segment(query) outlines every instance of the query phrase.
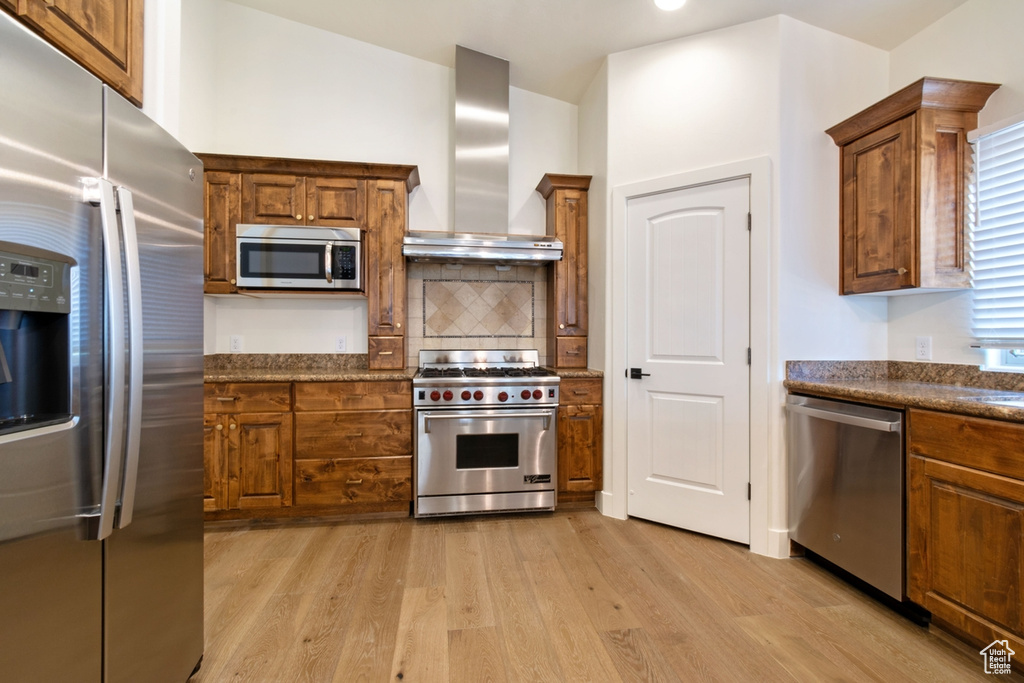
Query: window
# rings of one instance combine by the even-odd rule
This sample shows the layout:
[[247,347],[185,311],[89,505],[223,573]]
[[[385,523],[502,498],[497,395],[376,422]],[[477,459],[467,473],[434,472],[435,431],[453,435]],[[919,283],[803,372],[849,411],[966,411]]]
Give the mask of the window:
[[992,369],[1010,370],[1024,372],[1024,121],[981,136],[976,141],[977,168],[976,187],[976,220],[971,233],[971,266],[973,287],[972,326],[977,345],[986,350],[986,366]]

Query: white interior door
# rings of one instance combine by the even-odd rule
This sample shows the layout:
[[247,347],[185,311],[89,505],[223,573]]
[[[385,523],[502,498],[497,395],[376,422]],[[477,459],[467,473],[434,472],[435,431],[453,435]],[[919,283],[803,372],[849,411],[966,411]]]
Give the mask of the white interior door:
[[749,178],[741,178],[630,199],[627,204],[627,353],[629,370],[638,369],[647,376],[628,380],[628,514],[744,543],[749,543],[749,233]]

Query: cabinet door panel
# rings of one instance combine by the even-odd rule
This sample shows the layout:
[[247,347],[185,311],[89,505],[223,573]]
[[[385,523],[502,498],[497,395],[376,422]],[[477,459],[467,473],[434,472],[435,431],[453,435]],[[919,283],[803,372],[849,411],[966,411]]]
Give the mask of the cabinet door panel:
[[306,179],[306,200],[307,222],[322,226],[343,227],[363,227],[365,219],[365,189],[362,181],[356,179],[311,177]]
[[139,107],[142,103],[143,15],[144,0],[22,0],[18,5],[19,15],[48,40]]
[[227,488],[226,455],[223,416],[207,414],[204,418],[204,511],[212,511],[226,509],[227,505]]
[[301,177],[290,175],[262,174],[243,174],[242,213],[243,223],[290,225],[302,224],[306,223],[305,208],[305,180]]
[[[368,229],[364,239],[366,274],[365,284],[368,307],[368,336],[373,337],[399,337],[405,334],[405,300],[406,296],[405,259],[402,253],[402,242],[404,237],[406,216],[406,195],[405,186],[402,182],[378,180],[370,183],[367,189],[368,201]],[[370,369],[389,368],[393,365],[376,366],[371,355]]]
[[908,597],[932,612],[935,617],[982,644],[1009,636],[1014,648],[1024,644],[1024,625],[1022,621],[1022,602],[1024,586],[1024,482],[911,454],[909,462],[908,539]]
[[842,147],[843,186],[842,199],[843,227],[842,252],[842,293],[850,293],[891,290],[918,285],[917,258],[917,202],[918,184],[915,169],[915,116],[909,116]]
[[240,414],[229,418],[229,465],[230,471],[228,503],[230,507],[247,508],[289,506],[292,499],[292,415],[287,413],[266,413],[262,414]]
[[204,176],[204,215],[205,219],[204,232],[204,292],[217,294],[235,292],[236,267],[235,228],[241,217],[241,178],[239,174],[220,172],[206,172]]
[[602,410],[600,406],[588,405],[572,405],[558,407],[558,489],[565,492],[580,491],[590,492],[600,490],[602,483]]
[[[559,336],[586,336],[588,325],[587,298],[587,238],[587,192],[576,190],[556,190],[548,200],[555,205],[548,211],[554,213],[555,234],[564,244],[563,259],[553,264],[551,295],[554,299],[554,335]],[[584,359],[583,367],[587,366]]]

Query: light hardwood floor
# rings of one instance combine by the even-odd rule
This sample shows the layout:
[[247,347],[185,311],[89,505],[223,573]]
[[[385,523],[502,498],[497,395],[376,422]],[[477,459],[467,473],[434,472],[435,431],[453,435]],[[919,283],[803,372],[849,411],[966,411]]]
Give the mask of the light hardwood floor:
[[202,668],[192,681],[404,681],[760,681],[932,681],[1001,680],[983,673],[980,655],[945,635],[918,627],[805,559],[775,560],[754,555],[741,546],[638,520],[618,521],[586,510],[549,514],[420,520],[406,519],[352,522],[324,525],[208,529],[206,536],[206,650]]

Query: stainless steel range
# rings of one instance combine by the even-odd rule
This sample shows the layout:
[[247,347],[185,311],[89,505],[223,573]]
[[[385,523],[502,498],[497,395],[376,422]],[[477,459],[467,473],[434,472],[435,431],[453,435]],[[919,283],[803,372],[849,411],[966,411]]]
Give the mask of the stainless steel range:
[[448,351],[426,350],[419,353],[419,370],[413,380],[416,438],[414,477],[414,513],[416,517],[528,510],[553,510],[555,505],[557,437],[556,430],[559,376],[539,366],[538,350],[474,350]]

